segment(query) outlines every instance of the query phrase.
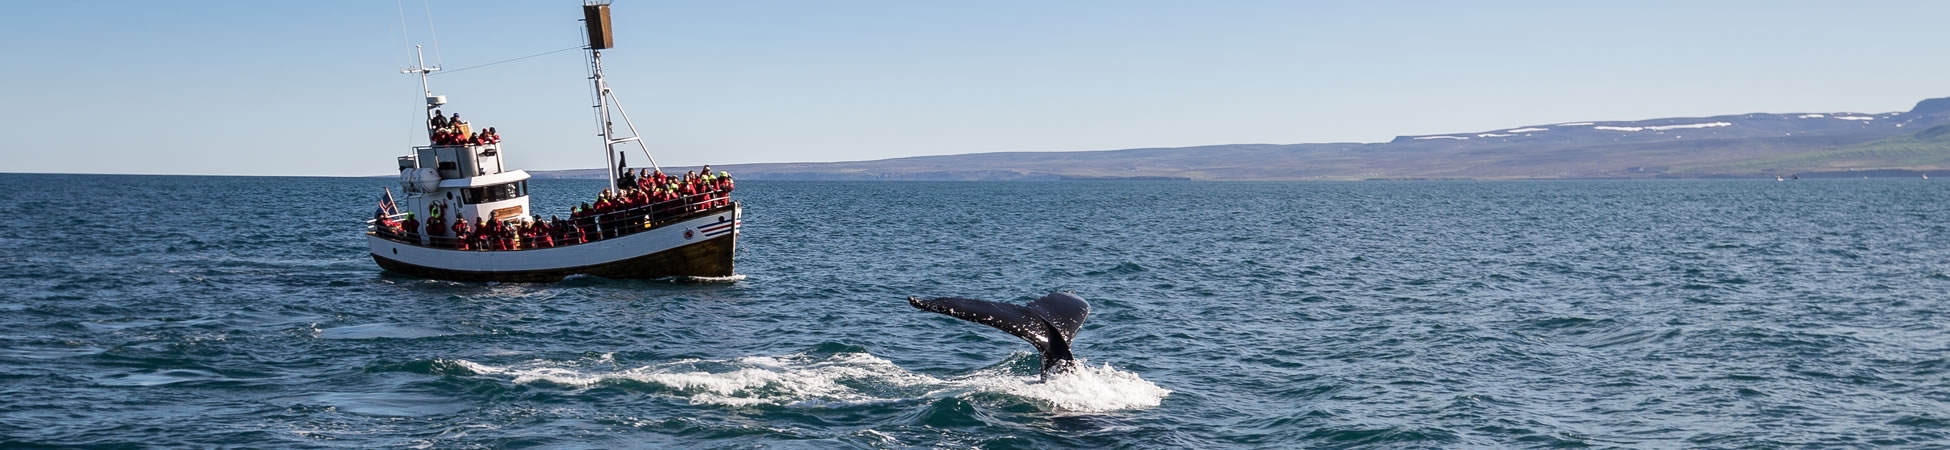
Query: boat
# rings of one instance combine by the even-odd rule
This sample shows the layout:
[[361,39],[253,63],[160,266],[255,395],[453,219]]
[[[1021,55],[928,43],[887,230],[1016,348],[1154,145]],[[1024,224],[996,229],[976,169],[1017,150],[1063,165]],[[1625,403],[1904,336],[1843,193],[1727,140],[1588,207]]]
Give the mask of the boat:
[[[412,147],[409,153],[396,159],[402,196],[395,198],[388,187],[365,231],[371,257],[383,270],[419,277],[455,281],[552,282],[575,274],[620,279],[696,277],[717,278],[734,276],[734,254],[743,216],[741,203],[728,197],[732,187],[728,174],[684,175],[665,175],[650,156],[651,168],[630,170],[616,147],[634,141],[647,158],[650,153],[604,80],[600,52],[613,46],[608,4],[584,4],[588,64],[610,187],[594,203],[607,207],[571,210],[566,214],[540,214],[530,204],[527,172],[508,167],[501,137],[457,140],[453,134],[471,138],[476,130],[464,122],[434,126],[447,120],[439,109],[449,104],[446,95],[435,95],[427,79],[440,68],[427,66],[424,59],[401,73],[417,74],[423,87],[429,144]],[[450,218],[495,229],[490,233],[456,233]],[[628,127],[629,135],[618,133],[611,119],[620,116]]]

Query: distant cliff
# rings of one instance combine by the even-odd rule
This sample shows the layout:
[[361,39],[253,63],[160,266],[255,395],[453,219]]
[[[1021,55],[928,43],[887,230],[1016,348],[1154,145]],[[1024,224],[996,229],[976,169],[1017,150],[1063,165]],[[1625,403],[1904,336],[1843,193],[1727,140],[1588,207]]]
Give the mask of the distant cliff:
[[[1128,179],[1239,180],[1613,178],[1699,178],[1853,174],[1901,175],[1950,169],[1950,98],[1924,100],[1907,112],[1875,113],[1827,112],[1773,114],[1761,113],[1710,117],[1541,124],[1473,132],[1398,137],[1388,143],[1248,144],[1074,152],[1010,152],[900,158],[858,162],[745,164],[720,166],[740,179],[812,180],[1105,180]],[[537,174],[558,177],[601,177],[598,169]]]

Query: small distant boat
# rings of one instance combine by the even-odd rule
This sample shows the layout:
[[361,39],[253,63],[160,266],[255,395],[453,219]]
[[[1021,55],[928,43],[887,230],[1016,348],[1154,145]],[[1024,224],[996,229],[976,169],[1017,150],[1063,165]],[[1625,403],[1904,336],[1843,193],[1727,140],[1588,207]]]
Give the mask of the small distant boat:
[[1927,174],[1922,174],[1921,178],[1924,180],[1928,180],[1929,178]]
[[1785,181],[1785,179],[1781,176],[1777,175],[1776,177],[1776,181],[1779,182]]
[[[600,201],[594,211],[569,215],[573,220],[553,221],[530,208],[527,172],[504,167],[505,150],[497,138],[490,141],[431,139],[438,110],[448,98],[434,95],[426,82],[429,74],[440,69],[420,63],[404,73],[418,73],[422,83],[431,142],[397,158],[403,196],[396,201],[388,188],[366,230],[371,256],[382,269],[419,277],[461,281],[549,282],[577,274],[623,279],[732,276],[735,250],[742,217],[741,203],[731,200],[729,176],[717,175],[658,177],[656,182],[630,183],[616,145],[633,141],[644,146],[630,123],[631,137],[616,137],[611,121],[612,110],[629,123],[604,80],[600,51],[611,47],[608,4],[584,5],[590,43],[587,47],[597,114],[608,162],[609,193],[638,192],[616,202]],[[495,233],[474,233],[457,239],[448,224],[455,220],[498,225]],[[527,227],[530,222],[550,223],[548,227]],[[663,197],[646,201],[650,192]],[[500,231],[511,227],[522,232]]]

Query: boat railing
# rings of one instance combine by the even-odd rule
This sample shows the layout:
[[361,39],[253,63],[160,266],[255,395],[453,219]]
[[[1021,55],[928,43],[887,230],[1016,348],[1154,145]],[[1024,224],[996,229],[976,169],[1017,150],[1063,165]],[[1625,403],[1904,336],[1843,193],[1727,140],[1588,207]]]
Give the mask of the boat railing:
[[[567,229],[551,230],[552,245],[542,246],[541,242],[523,241],[528,237],[518,234],[508,251],[567,246],[615,238],[656,228],[731,205],[727,189],[717,189],[608,213],[590,213],[575,215],[563,220]],[[438,248],[462,248],[481,251],[497,251],[476,238],[464,239],[447,235],[453,232],[449,229],[442,229],[436,236],[424,232],[408,233],[402,229],[379,226],[377,219],[366,220],[368,225],[367,232],[386,239],[407,244]],[[520,217],[498,219],[505,223],[519,221]],[[404,214],[389,216],[397,222]]]

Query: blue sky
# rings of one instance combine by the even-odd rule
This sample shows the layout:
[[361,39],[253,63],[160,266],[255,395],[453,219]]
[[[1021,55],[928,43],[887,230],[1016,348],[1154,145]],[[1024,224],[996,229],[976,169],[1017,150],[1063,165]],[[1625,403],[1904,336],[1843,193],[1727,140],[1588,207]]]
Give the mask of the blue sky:
[[[1242,143],[1377,142],[1401,135],[1475,131],[1534,124],[1760,112],[1881,112],[1906,110],[1922,98],[1950,96],[1949,2],[1719,1],[1572,2],[1032,1],[938,2],[884,1],[621,1],[613,5],[618,47],[605,53],[607,74],[661,163],[673,165],[852,160],[997,151],[1063,151]],[[580,45],[579,1],[386,1],[310,2],[6,2],[0,6],[0,172],[139,173],[271,175],[382,175],[418,137],[418,79],[403,74],[414,42],[426,45],[428,60],[455,69]],[[533,170],[601,167],[582,55],[572,51],[432,77],[435,92],[450,96],[449,111],[503,131],[512,164]]]

